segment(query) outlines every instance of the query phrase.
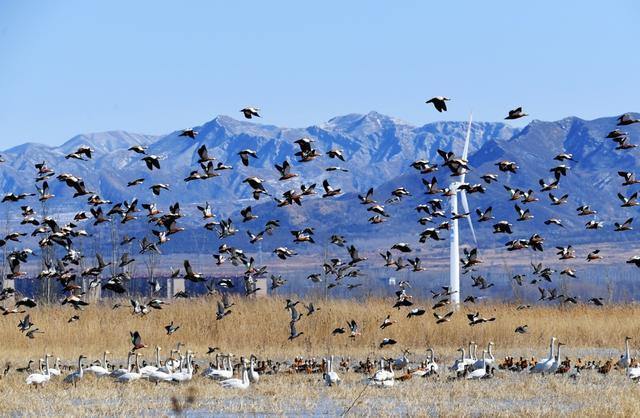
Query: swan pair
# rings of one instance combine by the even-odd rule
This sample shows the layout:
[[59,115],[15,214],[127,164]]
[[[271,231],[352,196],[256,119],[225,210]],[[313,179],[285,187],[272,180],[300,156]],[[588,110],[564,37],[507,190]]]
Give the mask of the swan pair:
[[548,358],[542,359],[532,367],[529,370],[530,373],[538,373],[542,374],[549,373],[555,373],[555,372],[561,364],[560,352],[561,346],[566,345],[558,341],[556,356],[554,356],[554,346],[557,339],[556,337],[552,337],[550,343],[550,349]]
[[479,367],[475,367],[479,364],[475,363],[471,366],[467,366],[467,373],[465,373],[465,378],[470,380],[485,379],[493,377],[493,373],[495,369],[490,362],[491,358],[487,356],[489,354],[489,350],[483,350],[482,360],[480,360]]
[[[187,351],[186,357],[180,355],[181,365],[181,371],[175,372],[171,375],[171,380],[174,382],[186,382],[192,380],[193,374],[193,369],[192,362],[193,354],[191,351]],[[186,362],[186,367],[184,367],[184,362]]]
[[395,375],[393,371],[393,361],[389,361],[388,364],[389,370],[385,369],[384,364],[386,360],[380,360],[380,369],[375,372],[373,376],[369,379],[369,383],[381,387],[390,387],[394,386],[395,382]]
[[487,356],[485,357],[483,354],[483,358],[475,361],[472,365],[472,370],[477,370],[483,368],[483,370],[487,366],[494,366],[495,362],[495,358],[492,352],[492,347],[494,344],[493,342],[489,342],[486,352]]
[[469,366],[473,366],[477,360],[474,353],[477,346],[472,340],[469,344],[469,357],[466,357],[466,353],[464,348],[462,347],[457,350],[461,352],[461,358],[456,360],[450,368],[451,371],[458,373],[462,373]]
[[340,383],[341,381],[339,376],[333,369],[333,355],[327,360],[325,360],[326,367],[326,371],[323,376],[325,384],[328,386],[332,386]]
[[249,375],[249,371],[247,368],[246,362],[244,358],[241,358],[241,379],[235,378],[231,378],[221,381],[220,384],[223,388],[240,389],[246,389],[250,386]]
[[[46,353],[44,362],[45,364],[45,369],[39,373],[33,373],[29,375],[26,379],[26,384],[33,385],[37,388],[50,380],[51,374],[51,370],[49,367],[49,363],[48,361],[51,355]],[[40,359],[40,367],[42,370],[42,364],[44,360]]]
[[90,373],[96,375],[94,376],[100,377],[105,376],[110,374],[107,363],[106,358],[110,351],[104,351],[102,360],[99,365],[93,364],[84,370],[86,373]]
[[[229,379],[233,377],[233,368],[231,364],[231,354],[223,356],[216,355],[216,366],[205,369],[202,374],[205,377],[215,380],[220,380]],[[220,358],[222,358],[222,365],[220,365]]]

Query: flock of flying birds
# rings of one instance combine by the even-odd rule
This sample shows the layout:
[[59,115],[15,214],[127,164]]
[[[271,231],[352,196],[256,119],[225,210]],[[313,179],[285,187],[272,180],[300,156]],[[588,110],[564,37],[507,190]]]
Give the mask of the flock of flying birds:
[[[23,227],[33,227],[30,235],[36,238],[42,254],[43,268],[37,278],[58,280],[65,298],[60,301],[80,311],[88,304],[78,278],[90,278],[90,288],[100,287],[118,295],[127,294],[127,284],[131,278],[127,268],[134,260],[131,250],[123,252],[116,267],[96,253],[96,264],[80,269],[83,256],[73,241],[90,236],[81,226],[84,221],[96,226],[117,222],[124,224],[137,220],[141,211],[146,212],[147,221],[155,226],[150,236],[136,237],[125,235],[119,245],[126,247],[139,237],[139,254],[161,255],[161,247],[174,235],[185,230],[178,224],[183,215],[179,202],[172,204],[165,213],[152,201],[141,203],[136,199],[114,203],[91,191],[83,179],[71,173],[56,174],[44,161],[35,164],[37,193],[25,192],[8,193],[1,200],[6,206],[18,202]],[[473,216],[469,213],[446,213],[443,201],[435,196],[451,196],[455,191],[440,187],[435,178],[422,180],[431,199],[415,208],[423,215],[418,222],[427,228],[419,233],[419,243],[444,239],[440,234],[450,229],[450,220]],[[363,275],[358,265],[368,259],[342,235],[331,235],[330,244],[347,249],[348,259],[333,258],[324,263],[322,273],[308,275],[310,282],[319,283],[330,277],[334,279],[327,287],[342,286],[343,280]],[[73,198],[87,199],[88,210],[75,214],[73,221],[64,224],[47,214],[38,215],[28,201],[35,197],[44,204],[55,196],[50,192],[49,183],[53,178],[71,188]],[[223,243],[213,258],[218,265],[227,261],[244,268],[245,295],[257,292],[256,279],[269,274],[267,266],[260,266],[241,249]],[[266,189],[264,180],[255,175],[243,179],[255,200],[273,198],[278,207],[301,205],[306,197],[318,194],[315,183],[284,191],[281,197],[275,197]],[[7,249],[9,244],[16,245],[28,232],[10,231],[0,241],[0,247],[4,247],[8,269],[5,279],[17,279],[28,275],[21,267],[36,255],[30,248]],[[553,158],[558,164],[550,168],[554,180],[548,182],[540,178],[540,192],[548,192],[551,205],[566,205],[568,195],[555,192],[564,177],[570,175],[571,166],[567,162],[576,163],[570,153],[560,153]],[[453,178],[471,171],[467,161],[449,151],[437,150],[442,161],[417,160],[411,165],[423,176],[439,170],[449,170]],[[398,242],[380,254],[386,267],[417,272],[425,270],[419,257],[407,256],[414,251],[408,243]],[[189,173],[184,182],[209,180],[234,167],[221,162],[214,163],[215,159],[203,144],[197,151],[199,167]],[[518,174],[517,161],[496,161],[497,173],[485,173],[480,176],[485,184],[461,183],[457,189],[472,193],[483,193],[497,181],[501,173]],[[215,220],[210,203],[197,206],[207,230],[217,231],[220,240],[234,235],[240,231],[231,218]],[[508,197],[514,204],[518,223],[534,218],[528,204],[540,201],[534,190],[513,189],[505,185]],[[329,158],[345,161],[345,153],[336,147],[324,153],[315,148],[313,139],[304,137],[294,142],[300,147],[294,156],[302,163],[310,163],[326,154]],[[220,321],[232,313],[228,290],[235,285],[228,279],[213,279],[206,284],[210,294],[220,294],[215,317]],[[450,321],[455,311],[451,306],[449,287],[432,292],[435,302],[431,309],[437,325]],[[428,308],[413,305],[409,281],[400,281],[393,308],[407,309],[406,319],[424,315]],[[35,299],[18,296],[12,287],[2,286],[0,300],[15,300],[13,307],[1,307],[4,315],[24,313],[38,304]],[[376,201],[372,188],[357,198],[371,215],[369,223],[380,224],[390,217],[383,204]],[[506,243],[506,251],[532,250],[543,251],[544,237],[536,232],[527,239],[514,239]],[[549,282],[556,271],[540,263],[533,265],[533,279],[527,282],[523,274],[512,277],[519,286]],[[129,148],[151,172],[161,169],[161,157],[147,153],[147,147],[139,145]],[[181,277],[192,282],[207,282],[209,278],[194,269],[189,260],[183,260],[184,271],[173,270],[170,277]],[[281,225],[277,219],[269,219],[259,233],[246,229],[249,244],[255,244],[273,233]],[[286,308],[290,311],[289,341],[303,335],[296,327],[302,316],[296,309],[297,301],[288,300]],[[165,301],[153,298],[146,303],[131,299],[133,314],[147,315],[152,309],[162,309]],[[617,127],[606,136],[617,144],[616,150],[626,151],[637,146],[630,142],[628,134]],[[481,261],[477,248],[465,249],[461,264],[464,272],[472,272]],[[577,303],[577,297],[559,294],[557,290],[540,287],[540,300],[556,300],[566,303]],[[313,228],[303,227],[291,232],[293,242],[308,245],[315,243]],[[280,182],[298,177],[289,161],[274,165]],[[28,313],[17,326],[30,339],[42,332],[31,322]],[[94,152],[90,147],[81,146],[65,158],[83,161],[91,160]],[[248,168],[259,156],[255,150],[245,149],[238,153],[239,161]],[[514,226],[507,220],[496,220],[493,224],[494,234],[511,234]],[[325,178],[321,198],[329,199],[342,194],[341,189],[332,185]],[[337,327],[333,335],[348,333],[354,338],[361,333],[356,321],[350,320],[347,328]],[[628,196],[618,193],[622,208],[639,206],[637,192]],[[282,244],[272,252],[283,261],[295,256],[297,252]],[[470,325],[474,326],[496,320],[474,312],[466,314]],[[482,291],[495,285],[480,275],[472,275],[473,287]],[[249,205],[240,212],[243,224],[254,225],[257,218]],[[476,210],[477,222],[493,222],[492,207]],[[399,202],[411,192],[399,186],[384,203]],[[575,250],[570,246],[556,248],[560,260],[575,259]],[[427,101],[439,112],[447,110],[447,97],[435,97]],[[624,187],[640,183],[632,172],[619,172]],[[168,184],[156,183],[148,187],[154,195],[170,192]],[[629,114],[619,116],[618,125],[624,126],[640,122]],[[631,231],[633,218],[615,224],[615,231]],[[240,110],[248,120],[260,116],[259,109],[250,107]],[[508,112],[506,119],[517,119],[528,116],[521,107]],[[283,286],[286,279],[271,273],[271,290]],[[577,216],[588,216],[597,213],[588,206],[577,207]],[[179,135],[187,140],[195,139],[199,133],[192,129],[186,129]],[[587,230],[603,228],[602,222],[591,220],[586,223]],[[587,254],[587,262],[603,258],[598,249]],[[129,181],[128,187],[137,187],[146,182],[145,177]],[[165,327],[168,335],[178,331],[179,325],[172,322]],[[560,219],[551,218],[544,222],[550,226],[563,226]],[[307,318],[318,309],[311,303],[305,306]],[[395,322],[389,314],[381,325],[382,330]],[[566,267],[560,274],[575,277],[575,270]],[[626,261],[640,268],[640,255]],[[160,290],[158,281],[150,281],[153,294]],[[380,344],[380,348],[397,342],[386,337]],[[464,303],[474,303],[481,297],[468,296]],[[105,269],[111,266],[116,272],[104,278]],[[590,303],[602,305],[602,298],[591,298]],[[348,283],[347,288],[352,289],[362,284]],[[73,322],[80,318],[76,313],[68,321]],[[329,167],[329,171],[346,170],[339,167]],[[136,331],[134,341],[141,341]],[[183,292],[175,297],[188,296]]]

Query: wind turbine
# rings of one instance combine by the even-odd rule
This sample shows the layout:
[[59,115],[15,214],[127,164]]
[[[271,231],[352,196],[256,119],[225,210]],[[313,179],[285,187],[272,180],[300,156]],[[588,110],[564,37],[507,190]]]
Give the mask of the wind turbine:
[[[450,245],[450,283],[449,290],[451,294],[451,302],[455,309],[458,307],[460,302],[460,265],[458,220],[455,216],[452,227]],[[458,190],[458,187],[465,183],[466,171],[460,176],[460,180],[452,182],[449,187],[450,190],[451,208],[452,215],[458,215],[458,193],[460,193],[461,202],[465,213],[469,213],[469,207],[465,190]],[[471,129],[472,115],[470,115],[462,157],[463,160],[467,161]],[[477,242],[470,214],[467,217],[474,241]]]

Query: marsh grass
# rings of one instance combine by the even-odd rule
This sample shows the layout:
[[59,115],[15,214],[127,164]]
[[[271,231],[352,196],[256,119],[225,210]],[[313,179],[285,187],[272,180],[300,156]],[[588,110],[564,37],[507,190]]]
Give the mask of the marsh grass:
[[[427,313],[422,317],[406,318],[407,309],[395,310],[391,299],[343,300],[319,300],[314,304],[321,309],[309,317],[305,316],[298,322],[298,330],[304,334],[293,341],[288,341],[290,317],[283,298],[235,299],[231,314],[218,322],[215,318],[215,298],[197,298],[189,300],[174,300],[162,310],[153,310],[146,316],[132,315],[128,300],[119,301],[124,306],[114,310],[109,303],[91,305],[81,312],[57,305],[39,306],[29,311],[33,323],[45,334],[37,334],[36,339],[28,339],[16,328],[21,315],[0,316],[1,361],[21,362],[31,358],[37,359],[47,352],[71,362],[81,353],[92,359],[99,358],[103,350],[109,350],[118,358],[124,358],[131,347],[129,331],[138,330],[149,348],[143,351],[149,360],[153,359],[153,347],[160,345],[165,356],[179,340],[202,357],[210,345],[238,355],[254,354],[277,359],[289,359],[297,355],[307,357],[331,354],[355,357],[389,355],[405,349],[422,354],[427,346],[435,347],[439,354],[452,353],[472,340],[481,345],[493,340],[497,355],[512,354],[543,354],[550,336],[556,336],[567,345],[567,353],[573,348],[606,349],[615,348],[619,354],[625,335],[635,336],[640,326],[640,306],[632,305],[588,306],[535,305],[529,309],[517,310],[514,305],[498,304],[465,306],[454,315],[451,322],[437,325],[431,313],[432,300],[416,300],[415,305],[427,308]],[[496,317],[496,321],[469,327],[465,313],[478,310],[484,317]],[[347,320],[355,319],[360,326],[362,335],[352,339],[348,337]],[[379,349],[377,345],[385,336],[397,340],[397,346]],[[378,327],[388,313],[398,322],[383,331]],[[167,335],[163,327],[172,321],[181,328],[172,335]],[[513,332],[516,327],[527,323],[529,332],[523,335]],[[330,335],[336,327],[344,327],[347,333],[335,336]],[[75,314],[80,314],[80,321],[67,323],[68,318]],[[305,313],[301,302],[297,310]]]
[[[130,347],[129,330],[138,330],[149,348],[142,350],[147,360],[154,361],[154,345],[163,346],[163,356],[179,341],[196,352],[200,365],[208,360],[204,354],[209,345],[237,355],[256,355],[289,362],[294,356],[319,357],[330,354],[361,359],[365,357],[398,356],[403,348],[411,350],[414,362],[424,356],[426,346],[434,346],[442,368],[456,357],[455,349],[473,340],[483,345],[490,340],[496,343],[495,357],[546,355],[548,339],[552,334],[567,344],[566,355],[601,359],[616,358],[621,352],[624,335],[635,336],[640,324],[640,307],[634,305],[588,306],[538,306],[518,311],[514,305],[489,304],[462,308],[448,324],[436,325],[430,311],[422,317],[406,319],[406,310],[393,310],[391,299],[343,300],[318,300],[315,305],[321,309],[311,317],[302,317],[297,328],[305,334],[292,341],[287,341],[289,316],[283,298],[236,299],[231,314],[221,321],[215,321],[215,298],[171,301],[165,309],[155,310],[143,317],[132,315],[127,301],[120,301],[125,307],[113,310],[110,304],[94,304],[80,312],[80,321],[67,324],[67,319],[76,312],[60,305],[39,306],[30,311],[32,322],[45,332],[30,340],[17,330],[18,316],[0,316],[0,366],[9,361],[16,368],[49,352],[71,365],[81,352],[94,361],[106,348],[114,354],[114,363],[121,365]],[[0,381],[0,415],[65,416],[166,416],[180,413],[188,416],[301,415],[341,415],[362,391],[364,376],[353,372],[340,372],[344,384],[332,388],[324,387],[320,375],[282,373],[263,376],[258,384],[241,393],[222,389],[218,384],[198,376],[185,385],[155,384],[141,381],[128,385],[117,384],[108,378],[85,377],[75,388],[55,378],[39,391],[26,386],[24,373],[11,372]],[[498,372],[494,379],[480,382],[448,381],[446,370],[438,378],[400,382],[392,389],[367,388],[352,410],[352,415],[387,416],[634,416],[640,406],[639,388],[617,370],[604,377],[594,371],[586,371],[575,381],[565,376],[534,376],[527,373]],[[330,331],[354,318],[361,326],[362,335],[353,340],[346,335],[332,336]],[[470,327],[464,314],[472,310],[497,318],[495,322]],[[399,322],[381,331],[379,325],[388,312]],[[384,336],[399,340],[395,347],[379,349],[378,344]],[[163,327],[172,320],[181,327],[175,334],[167,337]],[[514,334],[515,326],[529,324],[529,334]],[[429,307],[433,300],[420,300],[415,305]]]

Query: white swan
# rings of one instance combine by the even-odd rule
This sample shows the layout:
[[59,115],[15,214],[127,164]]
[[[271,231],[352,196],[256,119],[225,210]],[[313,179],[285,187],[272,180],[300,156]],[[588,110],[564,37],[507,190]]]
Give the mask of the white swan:
[[450,368],[451,371],[458,372],[463,372],[466,366],[473,365],[475,361],[471,356],[472,344],[474,343],[470,343],[470,357],[466,357],[465,349],[461,347],[457,351],[461,351],[461,358],[457,359],[454,363]]
[[487,358],[479,359],[474,362],[471,369],[476,370],[482,368],[486,368],[487,365],[492,366],[493,366],[495,362],[495,358],[493,354],[491,349],[494,344],[493,342],[489,342],[488,344],[487,353]]
[[552,364],[548,371],[548,373],[555,373],[560,366],[562,362],[560,355],[561,346],[566,344],[559,342],[558,342],[556,355]]
[[409,363],[409,358],[408,360],[407,354],[409,354],[408,350],[404,350],[402,356],[394,360],[394,368],[398,370],[401,370],[407,367]]
[[161,348],[160,346],[156,346],[156,364],[155,366],[151,365],[147,365],[143,367],[140,369],[140,373],[144,376],[148,376],[151,372],[156,371],[161,367],[160,358],[160,352]]
[[637,380],[640,379],[640,367],[629,367],[626,372],[628,377],[633,380]]
[[80,355],[78,359],[78,369],[75,371],[67,375],[64,380],[65,383],[72,383],[76,385],[78,380],[81,380],[84,376],[84,372],[82,364],[82,359],[86,359],[86,356],[82,355]]
[[230,355],[222,356],[222,368],[214,369],[209,372],[206,376],[211,379],[218,380],[229,379],[233,377],[233,369],[231,363]]
[[552,336],[550,344],[550,350],[549,357],[545,359],[540,360],[537,364],[529,369],[529,373],[546,373],[552,366],[555,360],[553,353],[554,344],[557,338]]
[[390,387],[394,385],[395,381],[395,376],[393,370],[393,362],[389,362],[389,370],[384,369],[384,360],[381,360],[380,365],[380,369],[375,372],[373,376],[369,380],[370,383],[376,386],[385,387]]
[[116,369],[112,371],[111,370],[110,377],[117,378],[122,375],[131,371],[132,364],[131,361],[133,354],[132,352],[129,352],[127,358],[127,368],[125,369]]
[[341,382],[341,380],[337,373],[333,371],[333,355],[326,361],[327,365],[327,370],[325,374],[324,375],[324,380],[326,385],[328,386],[332,386]]
[[246,366],[245,361],[242,357],[241,362],[241,379],[233,378],[224,380],[220,382],[221,386],[224,388],[243,389],[247,389],[250,385],[247,367]]
[[214,367],[213,363],[209,362],[209,367],[208,367],[202,371],[201,376],[205,377],[212,372],[220,369],[220,358],[219,354],[215,354],[215,365]]
[[[33,385],[37,388],[37,387],[42,385],[50,380],[50,377],[48,363],[48,359],[49,355],[45,355],[45,371],[40,373],[34,373],[29,375],[26,379],[26,384]],[[41,368],[43,362],[41,358],[39,362]]]
[[250,365],[249,374],[248,374],[250,382],[254,384],[258,382],[260,377],[259,373],[255,370],[255,363],[257,358],[253,355],[251,355],[250,358]]
[[438,373],[438,365],[436,361],[435,356],[434,349],[432,348],[427,348],[427,352],[431,353],[430,354],[429,358],[426,365],[427,375],[436,374]]
[[[487,350],[483,350],[483,356],[481,362],[480,367],[474,370],[467,374],[466,379],[480,379],[484,378],[487,374],[486,366],[487,366],[486,360]],[[472,367],[474,366],[469,366]]]
[[99,365],[95,365],[95,364],[90,366],[85,369],[85,372],[94,374],[95,376],[100,377],[105,376],[110,374],[110,372],[107,367],[106,358],[107,354],[111,354],[110,353],[109,351],[104,351],[102,360]]
[[158,367],[158,369],[157,370],[166,374],[171,374],[179,367],[179,363],[178,365],[176,360],[173,359],[173,355],[178,352],[174,349],[172,349],[170,355],[165,362],[164,366]]
[[145,377],[148,378],[149,381],[154,382],[157,384],[158,382],[163,381],[168,382],[173,380],[173,376],[172,373],[166,373],[158,369],[159,370],[152,371],[148,373]]
[[135,362],[132,370],[117,377],[116,381],[120,383],[128,383],[133,381],[138,380],[142,377],[138,363],[138,359],[141,354],[137,353],[135,355]]
[[192,360],[192,353],[189,351],[187,351],[186,362],[186,371],[183,366],[179,372],[172,373],[172,381],[177,382],[186,382],[191,380],[193,375]]
[[59,366],[60,359],[61,358],[57,357],[53,367],[51,368],[47,367],[48,372],[50,376],[60,376],[61,374],[61,372]]
[[631,359],[629,347],[629,341],[633,338],[626,336],[625,339],[625,351],[617,363],[618,368],[629,368],[631,364]]

